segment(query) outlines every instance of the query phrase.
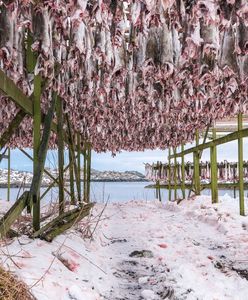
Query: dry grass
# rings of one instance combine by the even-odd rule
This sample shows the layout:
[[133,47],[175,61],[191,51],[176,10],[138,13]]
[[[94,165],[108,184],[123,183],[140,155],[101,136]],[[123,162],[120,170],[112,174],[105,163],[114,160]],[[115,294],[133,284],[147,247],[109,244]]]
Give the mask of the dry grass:
[[6,271],[0,267],[0,299],[3,300],[33,300],[35,299],[31,294],[28,288],[24,283],[20,281],[13,275],[10,272]]

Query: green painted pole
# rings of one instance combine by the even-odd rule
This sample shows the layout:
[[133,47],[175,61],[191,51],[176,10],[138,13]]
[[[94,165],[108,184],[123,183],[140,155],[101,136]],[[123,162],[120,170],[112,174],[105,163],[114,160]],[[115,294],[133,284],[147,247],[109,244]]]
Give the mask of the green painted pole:
[[[239,193],[240,211],[240,215],[245,216],[244,197],[244,180],[243,175],[244,177],[243,168],[243,140],[244,139],[240,138],[238,140],[238,155],[239,173]],[[243,117],[241,113],[239,113],[238,116],[238,131],[241,131],[243,126]]]
[[87,202],[87,151],[86,142],[84,145],[83,157],[84,155],[84,176],[83,180],[84,188],[84,202]]
[[34,207],[33,224],[34,230],[40,227],[40,187],[42,179],[46,158],[49,141],[51,133],[53,116],[54,115],[57,97],[53,94],[50,107],[44,121],[44,125],[43,134],[38,151],[37,162],[30,189],[28,204],[27,204],[30,210],[34,203],[33,209]]
[[168,174],[168,187],[169,191],[168,189],[169,197],[169,201],[171,201],[171,162],[170,160],[171,150],[169,147],[168,152],[169,150],[168,163],[168,169],[169,167]]
[[[195,193],[196,195],[200,195],[200,172],[199,174],[200,168],[200,162],[199,151],[197,150],[198,151],[194,151],[193,157],[194,163],[194,179]],[[197,129],[196,134],[196,146],[200,145],[199,144],[199,133]]]
[[[217,164],[217,150],[215,145],[214,144],[211,148],[210,146],[210,158],[211,176],[211,191],[212,203],[218,203],[218,178],[217,173],[218,169]],[[212,134],[214,140],[216,137],[216,129],[214,128],[212,130]]]
[[8,148],[8,184],[7,197],[7,201],[10,201],[10,179],[11,167],[10,169],[11,165],[10,167],[11,161],[10,162],[11,156],[10,158],[11,153],[10,148]]
[[64,122],[63,117],[63,103],[62,99],[58,97],[56,104],[57,124],[57,128],[58,148],[58,161],[59,181],[59,214],[63,214],[65,206],[64,195],[64,147],[63,130],[63,126]]
[[176,153],[177,151],[176,146],[173,150],[175,156],[174,157],[174,200],[177,200],[177,164]]
[[91,175],[91,147],[89,143],[88,145],[88,149],[87,164],[87,201],[89,204],[90,200],[90,191]]
[[74,175],[73,171],[74,173],[73,166],[73,159],[71,153],[71,152],[68,148],[69,156],[69,169],[70,185],[71,200],[71,204],[74,205],[76,204],[75,197],[74,180]]
[[[184,200],[186,196],[185,187],[185,160],[184,155],[182,155],[181,160],[181,164],[182,180],[182,194]],[[182,153],[184,150],[184,146],[182,143],[181,149]]]
[[80,135],[81,134],[77,133],[77,149],[78,155],[77,159],[78,175],[79,184],[78,187],[79,187],[78,196],[79,197],[78,200],[80,204],[82,202],[81,195],[81,140]]
[[[34,175],[39,164],[39,156],[38,158],[41,136],[41,108],[40,104],[41,92],[41,76],[37,74],[34,78],[34,87],[33,108],[34,115],[33,118],[33,170]],[[38,191],[37,195],[33,195],[33,226],[35,231],[39,230],[40,228],[40,191]]]
[[[159,197],[159,180],[157,180],[156,183],[156,199],[160,198]],[[156,166],[158,171],[157,171],[159,174],[159,163],[157,160],[157,166]]]

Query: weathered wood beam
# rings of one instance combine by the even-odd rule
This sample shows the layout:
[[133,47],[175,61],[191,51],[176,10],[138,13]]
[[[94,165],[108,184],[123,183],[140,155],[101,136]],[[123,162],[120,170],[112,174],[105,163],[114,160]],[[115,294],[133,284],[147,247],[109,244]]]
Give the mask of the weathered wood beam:
[[77,158],[78,156],[77,160],[78,174],[78,178],[79,182],[78,187],[79,188],[78,195],[79,196],[78,199],[79,203],[81,203],[81,174],[81,140],[80,135],[81,134],[77,133]]
[[[174,200],[177,200],[177,160],[175,155],[174,158]],[[176,154],[177,150],[176,146],[173,150],[174,155]]]
[[[59,178],[55,178],[52,174],[45,169],[44,168],[44,173],[48,176],[53,180],[53,186],[56,182],[57,185],[59,185]],[[23,154],[31,160],[33,161],[32,155],[31,157],[25,150],[21,149],[19,149]],[[65,192],[70,196],[71,196],[71,194],[69,190],[65,187],[64,188]],[[64,173],[66,170],[68,169],[64,169]]]
[[33,105],[32,100],[25,95],[17,86],[12,80],[8,78],[6,74],[1,70],[0,71],[0,90],[5,94],[11,98],[23,111],[30,115],[33,115]]
[[[185,155],[195,152],[193,151],[202,150],[212,147],[210,146],[215,146],[227,143],[241,138],[248,137],[248,129],[242,129],[242,130],[235,132],[219,138],[213,141],[208,142],[185,150],[182,152],[176,154],[176,157],[182,157],[180,156]],[[171,155],[170,158],[174,158],[174,155]]]
[[7,159],[8,158],[8,154],[7,156],[6,153],[8,149],[7,146],[4,151],[2,151],[4,152],[0,154],[0,163],[3,159]]
[[5,132],[3,133],[0,139],[0,151],[6,145],[12,136],[23,120],[26,115],[26,114],[24,111],[20,110],[16,115],[9,125]]
[[70,211],[65,212],[60,215],[50,222],[48,223],[38,231],[34,233],[32,237],[40,237],[40,238],[50,242],[54,239],[53,238],[62,233],[73,225],[81,220],[81,219],[89,214],[90,210],[94,205],[93,202],[82,207],[76,208]]
[[58,98],[57,101],[56,109],[57,121],[57,129],[58,149],[58,159],[59,179],[59,213],[62,214],[64,210],[65,205],[64,198],[64,150],[63,129],[63,125],[64,121],[63,114],[63,102],[61,98]]
[[[242,137],[239,137],[238,140],[238,152],[239,178],[239,195],[240,211],[240,215],[245,216],[244,194],[244,179],[243,160],[243,141]],[[241,113],[239,113],[238,116],[238,131],[239,133],[242,129],[243,123],[243,118]]]
[[[201,187],[200,186],[200,155],[199,150],[195,150],[193,154],[194,168],[194,185],[195,193],[196,195],[200,195],[200,191]],[[199,134],[197,130],[196,135],[196,146],[200,145],[199,144]]]
[[91,146],[88,142],[88,147],[87,164],[87,202],[91,201],[90,200],[90,193],[91,177]]
[[11,151],[9,147],[8,149],[8,178],[7,182],[8,186],[7,193],[7,200],[9,203],[10,199],[10,183],[11,167]]
[[[41,75],[36,75],[34,78],[34,86],[33,107],[33,174],[35,174],[39,164],[39,151],[41,140],[41,88],[42,80]],[[38,189],[35,194],[32,194],[33,200],[33,225],[35,230],[38,230],[40,221],[40,193],[39,189]]]
[[[218,187],[217,164],[217,151],[216,146],[212,146],[211,148],[210,146],[210,159],[211,177],[211,193],[212,203],[217,203],[218,201]],[[212,130],[213,139],[214,138],[216,137],[216,131],[214,127]]]
[[169,163],[168,168],[169,168],[168,171],[168,175],[169,191],[169,201],[171,201],[171,163],[170,158],[171,160],[170,156],[171,158],[171,148],[169,148],[168,151],[169,151],[168,156],[168,165]]
[[27,203],[29,192],[27,191],[25,191],[22,195],[14,204],[8,211],[1,219],[0,222],[0,235],[2,239],[6,235],[9,230],[11,226],[14,222],[20,215],[27,205]]
[[84,161],[84,169],[83,167],[84,173],[83,183],[84,189],[83,187],[84,193],[84,202],[87,202],[87,151],[86,144],[84,144],[84,149],[83,153]]
[[[56,93],[53,93],[51,104],[44,122],[43,134],[39,148],[38,155],[38,162],[35,171],[34,169],[34,173],[30,190],[30,198],[31,202],[30,205],[35,204],[37,204],[39,191],[40,189],[41,182],[44,169],[47,152],[50,136],[51,130],[51,126],[55,109],[56,101],[57,101],[57,97]],[[34,216],[33,219],[33,225],[35,230],[38,230],[40,225],[40,216],[36,215],[35,214],[36,218]]]
[[[185,185],[185,162],[184,155],[182,155],[181,160],[181,164],[182,180],[182,194],[184,200],[186,196]],[[181,152],[185,151],[184,150],[184,145],[182,144],[181,148]]]

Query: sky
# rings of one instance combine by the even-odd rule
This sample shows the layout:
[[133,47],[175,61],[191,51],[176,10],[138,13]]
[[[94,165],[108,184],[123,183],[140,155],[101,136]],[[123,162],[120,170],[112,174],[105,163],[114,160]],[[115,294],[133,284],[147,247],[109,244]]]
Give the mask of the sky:
[[[112,157],[111,153],[106,153],[98,154],[93,151],[92,158],[92,168],[103,171],[106,170],[125,171],[129,171],[133,170],[138,171],[144,173],[144,163],[151,163],[159,161],[166,162],[168,154],[167,150],[148,150],[143,152],[123,152]],[[228,160],[231,161],[238,161],[238,141],[234,141],[217,147],[217,153],[218,161]],[[32,171],[32,162],[27,158],[18,150],[11,150],[11,168],[17,170]],[[46,162],[46,166],[52,168],[56,167],[57,151],[49,151],[48,158]],[[244,160],[248,160],[248,151],[245,150],[248,149],[248,140],[246,137],[244,140]],[[209,152],[208,149],[203,151],[202,161],[206,161],[210,159]],[[5,160],[0,163],[0,168],[7,168],[7,161]],[[185,161],[192,161],[192,154],[185,156]],[[185,148],[188,148],[194,146],[192,144],[188,144]],[[68,155],[66,151],[65,156],[65,160],[68,161]],[[31,156],[32,154],[32,150],[26,150]]]

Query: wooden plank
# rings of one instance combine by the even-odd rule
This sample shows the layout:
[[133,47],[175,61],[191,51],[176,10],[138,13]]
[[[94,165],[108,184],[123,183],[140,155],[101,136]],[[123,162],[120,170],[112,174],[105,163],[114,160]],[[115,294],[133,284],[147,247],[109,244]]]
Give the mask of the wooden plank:
[[64,124],[63,115],[63,102],[61,98],[58,98],[57,101],[56,109],[57,119],[57,129],[58,149],[58,159],[59,179],[59,212],[61,215],[64,211],[65,204],[64,199],[64,150],[63,129],[63,122]]
[[[41,86],[42,82],[41,75],[36,75],[34,78],[34,86],[33,107],[33,174],[35,174],[39,164],[39,150],[41,142]],[[35,194],[32,194],[32,197],[36,197],[33,200],[33,225],[35,230],[39,230],[40,216],[40,192],[38,189]]]
[[0,149],[1,151],[4,146],[5,148],[5,146],[13,135],[16,130],[20,125],[26,115],[26,114],[24,111],[20,110],[16,115],[9,125],[8,126],[6,130],[2,135],[0,139]]
[[74,214],[79,211],[79,208],[76,208],[69,211],[64,212],[62,213],[58,216],[43,226],[37,231],[32,234],[31,237],[34,238],[38,237],[42,234],[46,232],[50,228],[59,221],[62,220],[67,217]]
[[[239,136],[238,143],[238,152],[239,178],[239,195],[240,211],[240,215],[245,216],[244,194],[244,181],[243,162],[243,139],[240,137]],[[243,118],[241,113],[239,113],[238,116],[238,131],[239,133],[242,129]]]
[[[69,211],[63,213],[48,223],[44,226],[38,231],[33,234],[32,237],[39,237],[44,239],[48,241],[50,241],[56,236],[61,233],[63,233],[66,229],[70,228],[73,224],[79,221],[81,216],[85,216],[85,213],[88,214],[90,210],[94,205],[93,202],[82,207],[79,207]],[[50,238],[45,238],[48,237]]]
[[6,235],[9,230],[11,226],[14,222],[20,215],[25,208],[27,204],[27,201],[29,193],[28,191],[25,191],[22,195],[14,204],[2,218],[1,217],[0,224],[0,235],[2,239]]
[[47,241],[48,242],[52,242],[53,239],[57,236],[63,233],[67,230],[71,228],[72,226],[80,221],[85,217],[89,215],[90,211],[90,209],[86,210],[82,210],[76,214],[75,215],[74,217],[60,224],[51,231],[45,235],[40,237],[43,239]]

